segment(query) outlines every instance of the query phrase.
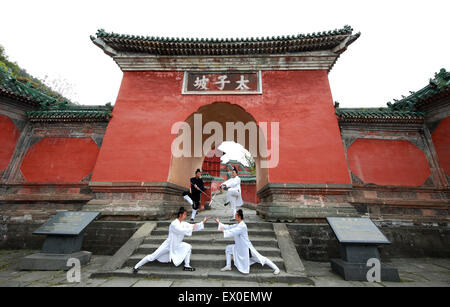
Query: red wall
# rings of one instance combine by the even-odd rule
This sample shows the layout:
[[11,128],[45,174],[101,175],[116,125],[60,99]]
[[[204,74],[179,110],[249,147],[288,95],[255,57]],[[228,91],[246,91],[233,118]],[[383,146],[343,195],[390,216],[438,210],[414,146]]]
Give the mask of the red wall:
[[254,203],[255,204],[259,202],[259,200],[256,193],[256,184],[242,184],[241,182],[241,190],[242,188],[241,194],[243,201],[246,202]]
[[99,148],[91,138],[69,138],[47,137],[30,147],[25,156],[21,166],[21,171],[25,178],[28,182],[57,183],[62,183],[79,182],[92,172],[99,150]]
[[352,172],[367,184],[371,183],[379,185],[414,186],[422,186],[430,174],[429,164],[424,153],[410,142],[403,140],[358,139],[348,148],[348,159],[350,168]]
[[432,139],[438,156],[440,166],[443,168],[446,173],[450,175],[450,117],[446,117],[448,118],[443,119],[435,130],[432,135]]
[[0,149],[0,171],[5,170],[8,166],[15,149],[18,139],[20,135],[20,131],[16,127],[10,118],[4,115],[0,115],[0,138],[1,142]]
[[167,181],[171,159],[171,143],[176,136],[170,134],[172,124],[178,121],[184,121],[200,107],[217,102],[226,102],[241,106],[258,121],[280,121],[280,161],[278,167],[269,170],[269,182],[340,183],[350,183],[350,180],[326,71],[317,69],[316,71],[280,71],[262,72],[263,95],[181,95],[183,76],[183,72],[125,72],[117,100],[113,112],[113,117],[109,123],[94,171],[92,181]]

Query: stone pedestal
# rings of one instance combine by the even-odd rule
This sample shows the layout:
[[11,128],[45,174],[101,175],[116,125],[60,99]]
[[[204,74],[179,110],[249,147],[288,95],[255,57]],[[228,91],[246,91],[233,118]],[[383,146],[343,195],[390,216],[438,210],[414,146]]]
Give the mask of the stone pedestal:
[[[371,268],[366,265],[366,263],[353,263],[345,261],[341,259],[331,259],[331,266],[332,270],[346,280],[355,281],[367,281],[367,273]],[[381,273],[380,277],[381,281],[385,281],[400,282],[398,271],[394,268],[385,264],[381,264]]]
[[91,258],[92,252],[81,251],[85,229],[89,224],[99,216],[99,212],[75,212],[66,211],[59,212],[33,233],[37,235],[46,235],[46,239],[40,253],[30,255],[21,259],[19,268],[22,270],[52,270],[50,271],[66,270],[71,269],[67,265],[68,260],[74,258],[79,260],[81,265],[87,264]]
[[[372,258],[380,260],[380,254],[376,245],[348,244],[340,244],[341,259],[331,259],[331,266],[332,270],[346,280],[359,281],[367,281],[367,273],[372,267],[367,265],[367,261]],[[399,282],[400,280],[397,269],[385,264],[381,264],[381,270],[380,277],[381,281],[388,281]]]
[[[390,242],[372,221],[367,218],[352,218],[328,217],[327,221],[335,234],[340,244],[340,253],[341,259],[331,259],[331,266],[332,270],[346,280],[361,281],[369,281],[367,275],[368,271],[372,269],[379,269],[378,273],[381,281],[400,281],[399,275],[396,269],[381,263],[378,245],[383,244],[390,244]],[[378,264],[374,264],[371,260],[377,260]]]
[[38,253],[36,253],[25,257],[21,259],[19,266],[20,270],[29,270],[52,271],[68,270],[72,267],[67,267],[67,261],[72,258],[75,258],[79,260],[81,265],[89,263],[92,253],[85,251],[80,251],[75,253],[67,254]]

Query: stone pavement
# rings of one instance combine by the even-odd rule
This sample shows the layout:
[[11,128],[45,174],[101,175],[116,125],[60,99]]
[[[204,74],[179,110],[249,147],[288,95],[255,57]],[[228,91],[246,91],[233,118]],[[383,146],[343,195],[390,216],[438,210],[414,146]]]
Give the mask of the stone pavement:
[[[273,283],[246,282],[210,279],[206,280],[197,279],[193,280],[185,280],[145,278],[124,278],[116,277],[105,279],[90,278],[90,275],[106,263],[111,256],[93,256],[90,263],[82,268],[81,283],[68,283],[66,277],[66,272],[60,271],[18,271],[18,264],[21,257],[36,252],[31,250],[0,250],[0,287],[123,287],[201,287],[205,286],[212,287],[261,287],[298,286],[303,287],[308,285]],[[317,287],[413,287],[450,287],[450,259],[426,258],[401,258],[392,260],[392,264],[398,268],[402,282],[398,283],[388,282],[376,283],[345,281],[331,271],[329,262],[321,262],[303,261],[305,268]]]

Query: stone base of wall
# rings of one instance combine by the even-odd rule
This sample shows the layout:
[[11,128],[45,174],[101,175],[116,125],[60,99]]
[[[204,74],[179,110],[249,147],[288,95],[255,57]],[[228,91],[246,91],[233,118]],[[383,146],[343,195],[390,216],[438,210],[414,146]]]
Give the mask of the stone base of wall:
[[[112,255],[135,233],[142,223],[126,221],[119,222],[103,221],[93,221],[86,229],[84,237],[82,250],[86,250],[98,255]],[[31,249],[40,250],[44,242],[46,236],[40,235],[32,235],[33,232],[40,227],[43,223],[35,222],[11,222],[9,223],[0,223],[0,249]]]
[[[386,236],[393,244],[380,247],[381,256],[383,261],[398,257],[435,257],[450,258],[450,226],[406,225],[399,222],[376,222],[377,225]],[[302,259],[314,261],[328,261],[332,258],[339,258],[339,246],[334,234],[328,224],[318,223],[304,224],[292,223],[287,226],[299,254]],[[89,251],[99,255],[112,255],[127,241],[142,224],[142,222],[128,221],[94,221],[86,229],[83,245],[83,250]],[[33,231],[40,227],[43,223],[29,222],[12,222],[8,223],[0,223],[0,249],[35,249],[40,250],[46,236],[32,235]]]
[[[391,245],[380,246],[380,253],[382,260],[386,260],[397,257],[437,257],[450,258],[450,226],[410,225],[400,222],[375,222],[380,229],[391,242]],[[331,228],[328,224],[322,224],[287,224],[287,226],[301,258],[314,261],[328,261],[332,258],[340,258],[338,242]]]
[[83,243],[83,250],[89,251],[97,255],[112,255],[127,242],[130,237],[142,226],[142,222],[126,221],[95,221],[87,227]]
[[343,184],[311,184],[289,183],[269,183],[257,193],[261,199],[257,208],[258,214],[265,220],[275,222],[297,222],[302,223],[315,222],[325,222],[325,218],[333,216],[366,217],[381,221],[392,220],[398,220],[412,223],[440,225],[445,225],[450,222],[450,193],[448,189],[441,189],[429,187],[410,187],[378,186],[374,185],[358,186]]
[[423,224],[445,225],[450,222],[450,193],[448,189],[425,188],[403,187],[392,187],[366,186],[364,187],[354,187],[348,197],[349,201],[361,215],[367,216],[375,220],[385,221],[388,220],[399,220],[410,223]]
[[261,201],[258,205],[257,210],[259,216],[268,221],[277,222],[313,222],[323,220],[329,216],[357,217],[359,214],[356,209],[347,201],[347,197],[352,185],[344,184],[311,184],[289,183],[269,183],[258,192]]
[[90,201],[83,207],[82,211],[92,211],[101,212],[101,220],[165,220],[174,217],[178,211],[180,206],[184,206],[189,212],[190,208],[186,203],[181,194],[187,189],[167,182],[128,182],[124,183],[114,182],[91,182],[89,185],[96,197]]
[[48,184],[26,183],[18,184],[0,184],[0,222],[7,223],[11,222],[24,223],[22,222],[33,223],[43,223],[59,211],[67,210],[70,211],[79,211],[83,205],[93,197],[87,183]]

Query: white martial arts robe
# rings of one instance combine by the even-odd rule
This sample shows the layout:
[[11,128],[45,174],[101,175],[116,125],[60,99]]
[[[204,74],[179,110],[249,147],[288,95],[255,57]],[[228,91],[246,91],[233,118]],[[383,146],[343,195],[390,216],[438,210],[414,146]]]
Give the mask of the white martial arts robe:
[[[156,260],[160,262],[167,263],[172,261],[176,267],[183,262],[187,256],[190,256],[192,246],[190,244],[183,242],[184,236],[191,236],[193,231],[194,224],[190,224],[184,221],[180,222],[177,218],[169,225],[169,235],[168,237],[155,252],[143,258],[135,267],[139,267],[148,262]],[[199,231],[205,228],[202,222],[196,224],[197,226],[195,231]]]
[[[218,229],[224,226],[224,238],[234,237],[235,244],[227,246],[227,250],[232,252],[234,263],[237,268],[241,273],[246,274],[250,273],[250,266],[255,263],[259,263],[262,265],[268,264],[275,269],[277,268],[276,265],[267,258],[261,255],[253,246],[251,242],[248,237],[247,227],[244,221],[241,221],[239,224],[227,225],[220,223]],[[249,250],[250,249],[252,256],[250,259]]]
[[241,194],[241,188],[240,183],[241,181],[238,175],[237,177],[231,178],[229,179],[222,184],[223,185],[224,185],[228,188],[226,196],[226,202],[230,202],[233,213],[233,219],[235,215],[237,207],[242,206],[243,202]]

